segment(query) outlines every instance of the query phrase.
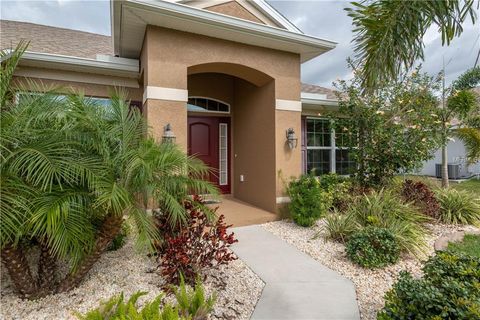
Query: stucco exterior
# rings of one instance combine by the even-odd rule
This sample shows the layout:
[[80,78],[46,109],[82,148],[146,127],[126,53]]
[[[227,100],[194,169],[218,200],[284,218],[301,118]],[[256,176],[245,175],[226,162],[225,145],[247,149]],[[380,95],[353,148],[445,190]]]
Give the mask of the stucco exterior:
[[[187,91],[189,96],[201,96],[221,100],[231,105],[232,145],[231,160],[232,192],[235,197],[273,212],[277,211],[277,198],[284,195],[284,183],[279,177],[279,172],[288,177],[301,174],[301,159],[299,149],[290,150],[286,144],[285,131],[291,127],[300,132],[301,111],[276,110],[276,99],[296,101],[300,102],[300,68],[299,55],[227,41],[168,29],[148,26],[141,58],[145,86],[183,90]],[[163,125],[172,124],[179,145],[186,150],[187,143],[187,112],[186,102],[157,99],[146,99],[144,111],[151,126],[153,135],[161,139]]]

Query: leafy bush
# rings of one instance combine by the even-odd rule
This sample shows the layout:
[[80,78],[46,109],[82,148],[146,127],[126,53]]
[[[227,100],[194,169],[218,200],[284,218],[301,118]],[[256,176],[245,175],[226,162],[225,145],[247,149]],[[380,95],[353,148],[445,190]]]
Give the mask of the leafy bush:
[[389,230],[375,227],[368,227],[352,235],[346,244],[346,253],[351,260],[363,267],[370,268],[374,268],[383,267],[394,263],[398,260],[400,251],[394,236]]
[[146,302],[142,309],[138,308],[137,303],[138,299],[148,293],[144,292],[138,292],[134,294],[125,302],[123,293],[117,296],[111,297],[108,301],[101,303],[100,307],[90,311],[83,315],[76,313],[77,318],[81,320],[121,320],[125,319],[134,320],[206,320],[209,314],[212,310],[216,299],[214,295],[207,298],[206,299],[204,289],[200,282],[196,283],[194,288],[187,288],[182,279],[179,288],[174,289],[177,304],[173,305],[169,303],[162,305],[163,294],[159,295],[152,301]]
[[325,238],[335,241],[344,242],[348,239],[350,235],[354,233],[358,228],[355,218],[351,213],[343,214],[336,212],[331,213],[326,216],[323,228],[325,232]]
[[[205,270],[229,263],[236,258],[228,248],[237,241],[234,237],[234,233],[228,233],[227,230],[232,225],[225,225],[223,214],[213,221],[209,217],[202,205],[194,201],[185,201],[184,205],[188,215],[186,223],[181,225],[177,229],[167,228],[163,228],[168,222],[159,223],[159,227],[164,233],[164,242],[157,244],[158,258],[162,274],[167,283],[172,284],[178,284],[180,280],[180,274],[184,275],[186,282],[192,284],[198,276],[203,275]],[[163,217],[159,217],[160,221]]]
[[345,211],[348,207],[352,200],[351,192],[352,190],[352,184],[350,179],[333,173],[320,176],[320,185],[322,189],[326,191],[331,195],[332,199],[332,204],[333,208],[341,212]]
[[424,277],[416,280],[407,272],[402,272],[398,281],[386,295],[384,308],[380,311],[377,317],[381,320],[396,319],[480,319],[480,258],[449,252],[438,252],[436,256],[430,258],[423,268]]
[[472,193],[464,191],[459,191],[452,189],[443,189],[437,191],[437,198],[440,204],[440,213],[439,218],[442,222],[452,224],[467,224],[478,225],[480,222],[480,200]]
[[439,213],[440,209],[440,205],[433,192],[426,184],[420,181],[405,180],[402,187],[402,195],[404,199],[408,202],[412,202],[424,213],[429,216],[433,218],[438,218]]
[[425,252],[426,248],[425,238],[427,231],[423,224],[429,221],[429,217],[422,214],[410,205],[399,201],[397,197],[390,192],[384,191],[369,193],[357,198],[355,204],[349,207],[348,213],[353,215],[359,228],[371,226],[388,229],[394,236],[401,250],[417,255]]
[[293,220],[296,224],[306,227],[311,226],[315,223],[315,221],[325,215],[327,211],[331,206],[332,200],[330,194],[321,188],[319,180],[314,175],[303,175],[297,180],[291,181],[287,189],[291,201],[289,205],[289,209]]
[[109,251],[115,251],[121,248],[125,245],[127,238],[127,237],[130,232],[130,227],[127,222],[123,222],[122,226],[119,233],[116,236],[112,241],[107,249]]
[[334,85],[339,92],[339,111],[344,117],[335,121],[335,130],[343,135],[343,147],[347,147],[349,152],[349,158],[357,164],[351,177],[361,185],[377,188],[387,186],[393,177],[400,172],[409,172],[421,165],[423,161],[430,159],[433,155],[432,151],[438,147],[438,140],[434,130],[438,126],[435,122],[438,118],[432,117],[431,113],[437,113],[438,101],[436,94],[440,84],[438,77],[431,77],[416,71],[401,81],[389,83],[369,92],[365,92],[362,82],[356,71],[354,78],[348,81],[339,81]]

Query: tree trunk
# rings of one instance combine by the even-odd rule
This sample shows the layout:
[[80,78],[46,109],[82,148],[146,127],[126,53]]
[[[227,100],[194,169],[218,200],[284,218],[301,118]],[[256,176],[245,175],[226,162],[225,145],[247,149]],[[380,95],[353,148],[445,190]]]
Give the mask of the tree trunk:
[[17,292],[20,297],[31,299],[35,298],[38,292],[38,286],[32,275],[27,259],[21,247],[20,246],[14,247],[11,245],[6,245],[1,251],[1,255],[2,261],[5,266]]
[[52,256],[48,247],[44,242],[40,242],[40,255],[38,265],[38,285],[45,294],[52,293],[55,287],[55,278],[57,270],[57,263],[56,259]]
[[363,150],[364,150],[365,139],[365,130],[364,121],[360,120],[359,126],[358,141],[358,149],[360,153],[358,168],[358,174],[359,182],[362,187],[366,187],[366,183],[365,162],[365,154]]
[[60,284],[56,292],[66,292],[76,287],[84,278],[108,247],[112,241],[120,231],[123,219],[120,216],[110,215],[105,218],[97,236],[93,251],[81,261],[79,265],[74,272],[71,272]]
[[447,145],[448,141],[447,143],[442,144],[442,164],[441,168],[442,174],[442,187],[444,188],[448,188],[449,186],[448,167],[447,147]]

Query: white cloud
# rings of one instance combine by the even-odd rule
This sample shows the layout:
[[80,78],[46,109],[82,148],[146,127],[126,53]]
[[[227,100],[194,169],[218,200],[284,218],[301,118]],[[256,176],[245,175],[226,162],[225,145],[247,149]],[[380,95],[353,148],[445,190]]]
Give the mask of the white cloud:
[[[338,42],[337,48],[307,63],[302,66],[302,78],[303,82],[318,84],[329,87],[336,78],[351,78],[351,72],[347,69],[346,59],[353,54],[351,20],[343,9],[350,4],[346,1],[282,1],[268,0],[271,4],[304,32],[308,34]],[[31,22],[103,34],[110,35],[110,5],[108,0],[49,0],[45,1],[23,0],[1,0],[0,18],[6,19]],[[472,67],[480,46],[478,38],[480,34],[478,24],[474,26],[467,22],[463,35],[459,38],[454,39],[450,46],[442,46],[437,28],[430,28],[424,38],[426,60],[423,65],[425,70],[431,73],[436,73],[441,69],[443,57],[445,57],[446,65],[447,80],[452,80],[468,68]]]

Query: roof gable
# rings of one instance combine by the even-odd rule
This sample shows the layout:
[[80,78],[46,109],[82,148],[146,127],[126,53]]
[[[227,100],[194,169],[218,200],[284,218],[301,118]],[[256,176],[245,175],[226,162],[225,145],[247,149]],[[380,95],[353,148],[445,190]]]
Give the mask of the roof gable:
[[167,1],[174,2],[227,15],[234,17],[243,19],[258,23],[281,28],[294,32],[302,33],[301,31],[265,0],[165,0]]
[[244,7],[240,5],[237,1],[232,0],[221,4],[217,4],[206,8],[205,9],[210,11],[219,13],[239,18],[259,23],[267,24],[261,20],[255,15]]

